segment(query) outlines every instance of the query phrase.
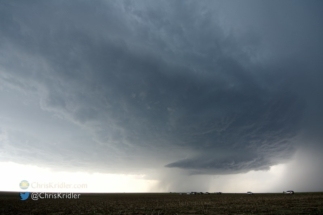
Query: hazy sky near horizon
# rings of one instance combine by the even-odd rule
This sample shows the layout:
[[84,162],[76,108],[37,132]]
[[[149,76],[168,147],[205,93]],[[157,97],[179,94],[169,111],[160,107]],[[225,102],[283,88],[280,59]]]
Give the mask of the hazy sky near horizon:
[[[192,186],[207,190],[208,183],[198,184],[212,179],[213,184],[225,177],[233,184],[247,173],[254,184],[261,183],[267,176],[259,177],[273,168],[280,172],[278,183],[291,184],[302,190],[322,190],[323,171],[317,163],[322,163],[323,93],[323,18],[321,1],[199,1],[74,1],[14,1],[0,1],[0,162],[11,162],[49,168],[54,171],[94,173],[144,175],[149,180],[155,180],[160,182],[156,189],[166,191],[181,186],[182,191]],[[276,184],[272,190],[284,188]],[[289,168],[281,168],[286,163]]]

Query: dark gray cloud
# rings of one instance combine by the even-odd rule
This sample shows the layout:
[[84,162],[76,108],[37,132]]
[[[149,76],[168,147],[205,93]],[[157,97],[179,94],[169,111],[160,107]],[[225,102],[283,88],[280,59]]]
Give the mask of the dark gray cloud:
[[[33,1],[25,2],[1,2],[0,28],[1,48],[0,54],[2,97],[7,100],[17,94],[23,95],[13,103],[33,101],[31,106],[21,106],[20,112],[29,109],[47,114],[34,117],[35,125],[21,133],[27,127],[18,123],[24,119],[30,124],[32,118],[26,115],[15,119],[17,111],[11,110],[9,105],[3,107],[2,111],[11,121],[11,128],[2,121],[2,128],[9,137],[0,143],[5,155],[4,160],[22,160],[30,162],[47,162],[55,166],[52,160],[61,159],[58,165],[100,170],[112,169],[121,172],[136,171],[146,168],[176,167],[187,170],[191,174],[228,174],[267,169],[271,166],[290,158],[302,143],[295,141],[301,132],[312,126],[315,131],[322,123],[321,79],[322,36],[322,4],[314,1],[306,5],[299,1],[288,3],[256,1],[240,2],[209,1],[199,2],[194,1],[176,2],[127,1],[67,2],[59,1],[51,2]],[[27,144],[31,151],[20,151],[21,147]],[[46,138],[50,133],[45,128],[51,129],[54,138]],[[28,139],[32,144],[21,142]]]

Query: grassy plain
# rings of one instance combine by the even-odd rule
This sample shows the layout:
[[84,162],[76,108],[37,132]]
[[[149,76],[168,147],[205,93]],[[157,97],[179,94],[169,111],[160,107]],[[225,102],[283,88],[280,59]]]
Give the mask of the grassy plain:
[[275,194],[256,194],[252,195],[242,194],[230,194],[190,195],[180,195],[175,193],[159,194],[154,193],[140,194],[81,194],[80,199],[49,199],[31,200],[30,198],[24,201],[20,200],[19,193],[0,193],[0,215],[17,215],[21,214],[48,215],[79,214],[109,214],[113,215],[122,214],[136,214],[163,215],[167,214],[172,215],[220,214],[271,214],[275,215],[284,214],[323,214],[323,193],[297,193],[293,195]]

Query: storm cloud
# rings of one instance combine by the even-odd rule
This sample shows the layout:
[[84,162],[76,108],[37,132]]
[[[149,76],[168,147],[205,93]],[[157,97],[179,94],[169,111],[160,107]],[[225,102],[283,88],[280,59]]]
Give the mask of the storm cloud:
[[[273,165],[285,162],[304,144],[300,139],[303,134],[311,131],[318,135],[322,120],[322,47],[323,30],[321,10],[323,4],[315,0],[306,4],[300,1],[289,2],[239,1],[95,1],[49,1],[12,1],[0,3],[0,77],[2,105],[0,119],[0,160],[24,162],[92,171],[135,172],[157,168],[180,168],[191,174],[229,174],[242,173],[254,170],[267,170]],[[313,147],[320,146],[320,141],[316,141]]]

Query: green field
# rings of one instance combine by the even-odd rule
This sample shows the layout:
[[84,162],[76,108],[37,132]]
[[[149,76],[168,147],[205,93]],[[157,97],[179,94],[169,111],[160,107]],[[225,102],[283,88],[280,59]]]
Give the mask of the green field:
[[155,194],[151,193],[147,194],[81,194],[80,199],[42,199],[37,201],[29,199],[25,201],[21,201],[18,193],[0,193],[0,214],[6,215],[15,214],[13,215],[24,214],[54,215],[69,214],[145,214],[154,215],[168,214],[172,215],[179,214],[254,214],[323,214],[323,193],[297,193],[293,195],[279,194],[257,194],[252,195],[242,194],[230,194],[190,195],[181,195],[173,193],[165,194]]

